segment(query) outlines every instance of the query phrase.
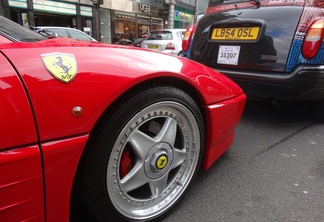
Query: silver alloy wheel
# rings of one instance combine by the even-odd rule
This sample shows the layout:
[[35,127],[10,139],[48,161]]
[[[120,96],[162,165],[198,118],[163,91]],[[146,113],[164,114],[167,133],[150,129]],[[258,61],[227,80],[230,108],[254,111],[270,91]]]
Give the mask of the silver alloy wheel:
[[[157,102],[145,108],[135,115],[125,126],[118,136],[112,149],[107,168],[107,186],[108,194],[113,205],[118,212],[127,218],[136,220],[151,219],[160,215],[164,212],[172,207],[185,191],[193,176],[197,166],[201,150],[200,144],[201,140],[200,135],[199,126],[195,117],[186,107],[179,103],[171,101]],[[125,158],[127,152],[128,158]]]

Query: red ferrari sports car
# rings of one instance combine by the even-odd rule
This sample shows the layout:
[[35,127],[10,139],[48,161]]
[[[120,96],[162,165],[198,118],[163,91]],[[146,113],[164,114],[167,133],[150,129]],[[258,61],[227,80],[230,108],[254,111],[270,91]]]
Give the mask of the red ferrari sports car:
[[0,16],[0,161],[0,217],[2,222],[15,221],[41,221],[54,222],[73,221],[74,215],[73,209],[85,209],[98,221],[147,221],[159,219],[168,213],[185,193],[200,167],[207,170],[232,143],[236,127],[244,110],[246,96],[239,86],[223,75],[205,66],[188,59],[133,47],[99,43],[91,43],[65,38],[48,39],[5,18]]

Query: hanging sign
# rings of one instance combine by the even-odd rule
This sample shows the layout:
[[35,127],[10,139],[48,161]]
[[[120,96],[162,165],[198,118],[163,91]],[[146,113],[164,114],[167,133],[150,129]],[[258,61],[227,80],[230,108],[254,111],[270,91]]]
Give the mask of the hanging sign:
[[143,4],[139,4],[139,10],[145,13],[149,12],[150,10],[150,5]]

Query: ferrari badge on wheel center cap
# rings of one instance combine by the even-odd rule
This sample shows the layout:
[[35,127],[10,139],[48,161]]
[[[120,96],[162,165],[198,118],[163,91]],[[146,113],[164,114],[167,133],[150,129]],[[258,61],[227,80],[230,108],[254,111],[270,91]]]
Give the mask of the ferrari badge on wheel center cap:
[[167,165],[168,159],[166,155],[162,155],[157,159],[156,163],[156,167],[161,170],[162,169]]

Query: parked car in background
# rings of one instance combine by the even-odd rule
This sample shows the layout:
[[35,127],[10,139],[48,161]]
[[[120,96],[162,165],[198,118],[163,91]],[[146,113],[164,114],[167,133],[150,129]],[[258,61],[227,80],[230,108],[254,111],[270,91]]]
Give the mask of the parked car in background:
[[190,58],[221,72],[235,81],[242,87],[248,97],[277,103],[292,101],[308,101],[315,105],[315,117],[324,121],[324,46],[323,42],[324,30],[324,6],[323,1],[317,0],[283,1],[268,0],[252,1],[241,0],[229,1],[209,0],[208,7],[195,30],[194,37],[190,54]]
[[132,47],[133,43],[131,40],[124,38],[120,40],[119,43],[121,45],[126,45],[130,46],[131,45]]
[[163,29],[161,30],[157,30],[151,31],[147,38],[143,41],[141,47],[144,48],[160,51],[166,53],[177,55],[178,55],[181,50],[182,46],[182,40],[186,29]]
[[147,38],[147,35],[144,35],[138,38],[133,42],[133,46],[137,47],[141,47],[142,46],[142,42]]
[[246,100],[245,94],[237,84],[222,74],[201,64],[179,57],[140,48],[105,43],[80,41],[65,37],[49,39],[12,21],[0,16],[0,123],[0,213],[2,222],[14,221],[57,222],[69,221],[74,222],[85,221],[84,212],[89,213],[87,221],[158,221],[172,209],[186,193],[201,167],[206,171],[229,147],[233,141],[236,127],[242,115]]
[[39,27],[35,27],[35,31],[40,32],[47,33],[45,34],[59,37],[66,37],[74,39],[92,42],[96,42],[97,40],[85,33],[77,29],[65,27],[46,26],[37,26]]
[[133,42],[133,46],[137,47],[141,47],[142,43],[145,39],[146,38],[138,38]]

